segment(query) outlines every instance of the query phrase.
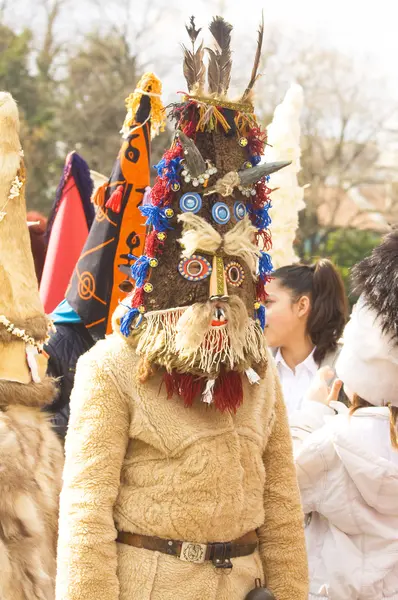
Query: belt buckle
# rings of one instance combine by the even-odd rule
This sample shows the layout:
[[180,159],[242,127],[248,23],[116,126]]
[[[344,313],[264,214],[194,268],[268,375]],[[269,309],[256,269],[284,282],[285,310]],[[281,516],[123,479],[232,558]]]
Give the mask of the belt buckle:
[[187,542],[183,542],[181,548],[180,558],[182,561],[200,564],[205,562],[206,556],[207,546],[206,544],[202,544]]

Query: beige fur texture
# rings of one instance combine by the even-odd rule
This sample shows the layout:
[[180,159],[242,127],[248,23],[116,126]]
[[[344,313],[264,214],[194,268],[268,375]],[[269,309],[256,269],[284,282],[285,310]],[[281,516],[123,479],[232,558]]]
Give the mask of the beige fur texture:
[[[17,326],[26,329],[27,333],[43,341],[47,330],[47,324],[39,296],[26,218],[26,212],[24,190],[23,185],[19,196],[10,200],[4,210],[7,214],[0,223],[0,280],[1,284],[0,303],[0,314],[5,316]],[[2,210],[9,195],[11,185],[18,172],[22,179],[24,169],[20,151],[18,110],[16,104],[11,95],[5,92],[0,92],[0,211]],[[0,336],[3,341],[10,339],[9,334],[0,326],[1,331]]]
[[[280,388],[274,368],[271,363],[259,385],[251,386],[244,381],[244,402],[236,414],[218,412],[200,402],[186,410],[178,398],[168,400],[158,371],[144,384],[138,383],[139,360],[129,339],[114,334],[99,343],[79,360],[71,402],[71,416],[66,443],[66,461],[61,499],[56,600],[63,600],[231,600],[242,600],[253,587],[256,577],[265,578],[278,600],[308,600],[307,568],[303,528],[303,519],[292,456],[290,435]],[[232,572],[217,570],[209,563],[198,565],[182,562],[177,558],[115,543],[117,529],[146,535],[197,542],[229,541],[257,528],[260,541],[259,553],[234,560]]]
[[[11,404],[0,409],[0,594],[1,600],[54,600],[55,560],[56,552],[58,505],[63,459],[62,449],[45,416],[37,407],[22,406]],[[3,390],[6,384],[2,383]]]

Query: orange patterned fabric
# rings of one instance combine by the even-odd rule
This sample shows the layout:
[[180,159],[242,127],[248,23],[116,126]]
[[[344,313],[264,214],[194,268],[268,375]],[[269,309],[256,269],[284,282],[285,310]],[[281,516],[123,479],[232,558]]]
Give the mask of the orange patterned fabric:
[[89,236],[75,268],[66,296],[69,303],[79,315],[86,326],[95,337],[102,337],[111,331],[111,315],[125,294],[119,290],[120,283],[128,277],[132,263],[130,255],[141,256],[145,235],[145,228],[139,208],[142,202],[145,191],[150,182],[150,127],[149,116],[150,104],[147,96],[143,96],[135,123],[127,139],[123,141],[110,178],[105,197],[105,203],[118,186],[123,185],[123,198],[120,212],[115,212],[110,208],[98,208]]

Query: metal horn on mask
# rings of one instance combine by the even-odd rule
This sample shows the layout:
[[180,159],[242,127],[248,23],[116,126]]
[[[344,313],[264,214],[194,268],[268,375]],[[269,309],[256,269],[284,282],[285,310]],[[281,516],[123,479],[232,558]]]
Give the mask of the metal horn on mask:
[[236,172],[227,173],[224,177],[219,179],[216,183],[214,187],[204,192],[205,196],[217,193],[225,197],[231,195],[234,187],[240,186],[247,187],[256,183],[264,177],[273,173],[291,164],[291,161],[280,161],[278,162],[266,163],[247,169]]
[[179,140],[183,149],[184,155],[184,159],[187,169],[192,177],[195,178],[200,176],[206,171],[207,167],[206,163],[201,154],[199,150],[195,144],[193,140],[186,136],[181,130],[176,132],[176,136]]

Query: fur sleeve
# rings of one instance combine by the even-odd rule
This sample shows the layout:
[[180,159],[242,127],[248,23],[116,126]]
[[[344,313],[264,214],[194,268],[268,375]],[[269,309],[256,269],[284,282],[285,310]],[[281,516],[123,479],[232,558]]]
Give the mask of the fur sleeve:
[[120,597],[117,570],[116,531],[113,516],[113,507],[118,494],[121,468],[128,442],[129,413],[127,401],[118,388],[116,380],[107,366],[106,356],[96,360],[97,352],[95,348],[79,360],[71,400],[71,417],[66,442],[66,457],[64,473],[64,483],[61,495],[59,540],[58,547],[57,600],[115,600]]
[[308,575],[303,523],[303,517],[292,454],[292,446],[286,413],[279,382],[275,375],[274,382],[270,380],[269,385],[275,387],[276,398],[274,419],[272,429],[264,455],[264,462],[266,473],[266,481],[264,493],[265,520],[263,525],[258,531],[260,543],[260,551],[267,585],[279,600],[308,600]]

